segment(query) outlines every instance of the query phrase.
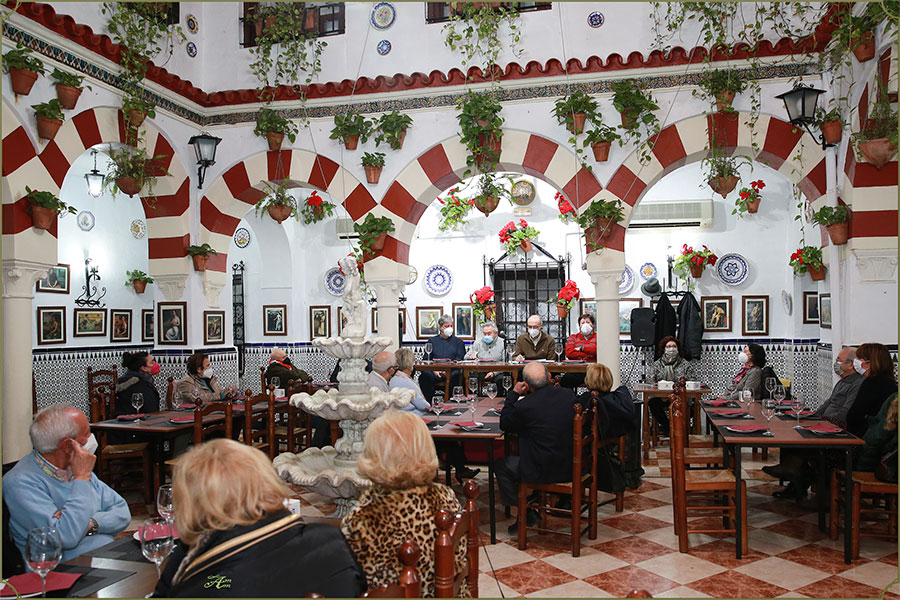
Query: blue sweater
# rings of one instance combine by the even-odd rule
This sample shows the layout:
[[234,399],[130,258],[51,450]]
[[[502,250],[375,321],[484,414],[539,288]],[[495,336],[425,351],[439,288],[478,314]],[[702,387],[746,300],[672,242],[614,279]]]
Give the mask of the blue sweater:
[[[44,471],[35,454],[31,453],[23,458],[2,479],[2,496],[10,512],[10,531],[17,546],[24,555],[28,530],[43,526],[55,526],[59,531],[63,548],[62,561],[67,560],[112,542],[115,535],[123,531],[130,523],[131,517],[127,503],[122,497],[92,474],[90,481],[74,480],[66,482],[55,479]],[[90,523],[90,518],[94,518],[100,527],[94,536],[86,536]],[[58,519],[53,516],[58,510],[62,513]]]
[[454,361],[460,361],[464,359],[466,351],[464,342],[459,338],[455,336],[445,338],[439,334],[427,340],[432,344],[432,355],[428,358],[435,359],[450,359]]

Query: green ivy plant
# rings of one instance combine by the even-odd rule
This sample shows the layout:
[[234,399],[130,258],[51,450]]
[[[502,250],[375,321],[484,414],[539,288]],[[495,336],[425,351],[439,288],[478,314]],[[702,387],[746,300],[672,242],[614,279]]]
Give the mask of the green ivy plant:
[[36,116],[50,119],[63,120],[64,116],[63,111],[58,99],[54,98],[45,103],[40,103],[31,106],[35,110]]
[[[170,175],[167,171],[159,172],[159,160],[165,158],[162,154],[150,158],[142,151],[130,146],[124,146],[119,148],[114,148],[109,151],[109,155],[112,161],[108,171],[103,180],[103,189],[110,190],[114,197],[120,191],[116,182],[119,178],[128,177],[144,182],[142,190],[146,191],[141,197],[150,205],[156,204],[153,190],[157,177]],[[153,175],[147,173],[152,170]]]
[[598,218],[613,218],[616,222],[620,222],[624,219],[623,208],[620,200],[607,200],[599,199],[591,202],[589,206],[579,215],[575,219],[579,226],[583,229],[593,226]]
[[388,217],[376,217],[370,211],[362,223],[354,223],[353,229],[359,236],[359,243],[361,252],[365,254],[374,252],[373,246],[377,238],[383,233],[388,233],[394,231],[395,227],[392,220]]
[[33,190],[26,185],[26,196],[31,204],[56,211],[59,215],[70,214],[77,214],[76,208],[67,204],[52,193],[45,191]]
[[625,123],[618,127],[623,130],[620,146],[629,141],[634,143],[641,163],[645,164],[649,162],[653,145],[651,138],[659,133],[661,127],[658,119],[654,113],[659,107],[649,92],[645,91],[643,86],[633,79],[609,82],[613,93],[613,105],[623,116]]
[[839,205],[835,207],[824,206],[819,210],[813,213],[811,221],[815,224],[823,226],[828,226],[849,221],[849,211],[845,205]]
[[617,133],[615,128],[611,127],[600,122],[597,122],[594,128],[586,131],[583,144],[583,148],[586,148],[595,144],[603,142],[614,142],[620,140],[621,136]]
[[574,114],[584,114],[588,120],[594,121],[599,118],[597,101],[592,97],[581,91],[576,92],[557,100],[553,109],[553,113],[559,124],[563,125],[571,132],[576,133],[573,130],[575,124],[574,119]]
[[460,111],[457,116],[461,131],[461,141],[468,149],[467,169],[463,177],[467,177],[477,170],[484,172],[494,171],[499,159],[499,153],[494,147],[500,140],[503,134],[502,129],[504,119],[499,113],[503,109],[496,97],[490,93],[481,93],[469,92],[458,102],[457,107]]
[[400,113],[396,110],[383,114],[378,120],[375,129],[375,138],[376,146],[386,142],[394,151],[400,149],[402,142],[404,132],[411,126],[412,119],[409,115]]
[[373,123],[354,110],[350,110],[345,114],[336,114],[334,118],[335,125],[330,134],[330,139],[346,139],[346,137],[354,135],[359,135],[359,141],[364,144],[372,134],[373,130]]
[[470,199],[460,198],[457,194],[459,188],[455,187],[448,191],[448,196],[444,199],[437,199],[441,205],[440,211],[441,219],[438,227],[440,231],[446,231],[450,229],[457,229],[467,222],[467,218],[474,205],[474,200]]
[[283,117],[277,112],[269,108],[261,107],[257,113],[256,124],[254,130],[254,134],[260,137],[265,137],[267,133],[283,133],[291,142],[295,141],[298,128],[293,122]]
[[43,62],[38,58],[30,55],[31,50],[23,46],[20,41],[15,50],[12,50],[3,55],[2,67],[4,72],[8,73],[10,68],[15,68],[36,73],[42,76],[45,72]]
[[[698,88],[692,91],[692,95],[701,97],[703,99],[713,103],[717,102],[724,93],[729,91],[738,94],[743,92],[748,86],[747,80],[740,72],[732,70],[722,70],[714,69],[712,70],[705,70],[698,76]],[[722,112],[736,112],[730,106]]]
[[501,67],[496,64],[504,45],[501,41],[501,27],[505,25],[508,30],[509,48],[514,57],[518,58],[522,54],[519,46],[521,29],[518,11],[514,6],[504,6],[498,3],[450,2],[452,17],[443,27],[444,43],[451,51],[459,53],[462,57],[462,64],[464,68],[478,61],[482,70],[494,83],[501,72]]
[[132,285],[136,281],[141,281],[147,283],[153,283],[154,279],[146,273],[141,270],[134,269],[136,270],[126,271],[126,277],[125,286],[127,287]]
[[859,149],[859,144],[865,141],[883,138],[889,139],[890,146],[896,151],[898,144],[898,112],[891,107],[890,97],[884,85],[879,85],[876,94],[876,100],[869,112],[867,121],[863,123],[859,131],[852,134],[851,138],[857,152],[858,159],[862,161],[863,157]]

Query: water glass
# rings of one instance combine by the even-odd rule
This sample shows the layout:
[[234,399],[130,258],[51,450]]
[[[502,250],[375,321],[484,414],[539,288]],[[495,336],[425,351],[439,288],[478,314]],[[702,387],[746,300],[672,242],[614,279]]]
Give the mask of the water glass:
[[52,526],[33,528],[28,532],[26,542],[26,558],[29,568],[40,576],[41,582],[42,597],[46,597],[46,575],[57,566],[60,561],[62,553],[62,544],[58,531]]
[[496,397],[498,392],[497,385],[496,383],[490,383],[485,385],[484,390],[485,395],[493,401]]
[[140,413],[140,411],[143,405],[144,401],[142,393],[133,393],[131,401],[132,405],[135,409],[136,413]]
[[173,492],[171,484],[164,484],[159,487],[157,498],[157,511],[159,515],[171,521],[174,514]]
[[158,576],[161,577],[161,564],[174,547],[174,534],[171,522],[166,517],[154,517],[145,521],[140,531],[140,536],[142,552],[145,557],[156,565]]
[[468,409],[471,414],[471,419],[474,423],[475,418],[475,414],[478,402],[477,397],[473,395],[467,398],[467,405]]
[[281,384],[280,379],[278,376],[274,376],[270,378],[269,382],[275,389],[279,389]]
[[425,356],[425,360],[431,360],[432,356],[433,347],[432,343],[428,342],[429,343],[426,343],[424,348]]
[[172,395],[172,408],[175,410],[180,410],[183,401],[181,392],[175,390]]
[[776,386],[777,382],[775,377],[767,377],[765,381],[765,388],[769,393],[769,397],[772,398],[772,393]]
[[791,407],[794,411],[796,415],[797,422],[794,427],[799,430],[800,426],[799,422],[800,420],[800,413],[804,407],[803,401],[799,396],[794,396],[791,401]]
[[452,395],[454,402],[460,403],[463,396],[463,386],[454,386]]
[[432,409],[436,415],[435,429],[440,427],[440,422],[439,418],[445,407],[444,402],[443,396],[435,395],[432,400]]
[[502,384],[504,388],[507,393],[512,386],[512,379],[510,375],[504,375],[502,379]]
[[767,422],[767,433],[771,433],[770,428],[770,422],[776,411],[776,402],[770,399],[762,400],[761,407],[762,416],[766,418]]
[[741,394],[740,400],[745,409],[749,411],[749,408],[753,401],[752,394],[752,390],[743,390]]

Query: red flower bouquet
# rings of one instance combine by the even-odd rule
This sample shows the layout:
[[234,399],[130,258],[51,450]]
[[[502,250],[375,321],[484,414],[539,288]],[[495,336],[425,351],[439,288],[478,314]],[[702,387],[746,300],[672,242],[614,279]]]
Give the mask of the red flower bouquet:
[[731,214],[737,214],[740,218],[745,212],[756,213],[758,209],[761,199],[760,191],[765,187],[763,180],[758,180],[750,183],[750,188],[743,187],[739,192],[739,196],[735,203],[735,208]]
[[494,291],[488,286],[484,286],[470,295],[470,301],[472,304],[474,314],[478,317],[484,316],[485,319],[492,320],[495,307],[494,296]]
[[300,212],[303,218],[303,222],[306,224],[316,223],[322,220],[327,216],[331,216],[335,206],[334,204],[326,201],[318,195],[318,191],[314,190],[302,205]]
[[540,233],[529,225],[524,219],[520,219],[517,226],[515,222],[510,222],[500,230],[499,235],[500,241],[509,255],[513,254],[519,245],[527,252],[530,247],[530,241]]
[[562,193],[557,192],[554,199],[557,201],[559,212],[558,218],[563,222],[574,221],[577,216],[577,212],[571,204]]
[[674,268],[682,278],[686,279],[688,270],[694,278],[701,278],[703,270],[706,266],[714,266],[718,258],[713,252],[709,250],[708,246],[704,245],[702,250],[696,250],[684,244],[680,255],[675,259]]

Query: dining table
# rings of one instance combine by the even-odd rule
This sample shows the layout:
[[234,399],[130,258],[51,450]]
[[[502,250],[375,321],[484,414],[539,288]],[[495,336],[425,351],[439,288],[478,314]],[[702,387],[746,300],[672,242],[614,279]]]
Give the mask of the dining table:
[[[511,388],[518,380],[519,373],[524,366],[531,362],[541,362],[546,364],[551,374],[558,373],[585,373],[588,366],[593,363],[574,360],[552,361],[548,360],[536,361],[509,362],[501,361],[471,360],[454,361],[437,359],[428,361],[419,361],[415,363],[415,369],[419,371],[437,371],[446,372],[448,376],[445,380],[445,397],[450,397],[450,385],[449,374],[456,369],[460,371],[465,395],[478,391],[469,389],[468,381],[470,373],[487,373],[492,372],[509,373],[511,377]],[[502,388],[497,380],[501,393]]]
[[[650,430],[650,416],[648,402],[649,398],[657,397],[668,398],[674,391],[670,389],[660,389],[657,383],[638,383],[634,385],[634,392],[641,395],[642,411],[642,448],[644,460],[648,460],[651,439]],[[704,394],[712,393],[711,389],[705,384],[701,384],[697,389],[685,389],[687,398],[691,400],[689,403],[692,417],[692,428],[691,433],[698,434],[701,429],[701,421],[700,400]]]

